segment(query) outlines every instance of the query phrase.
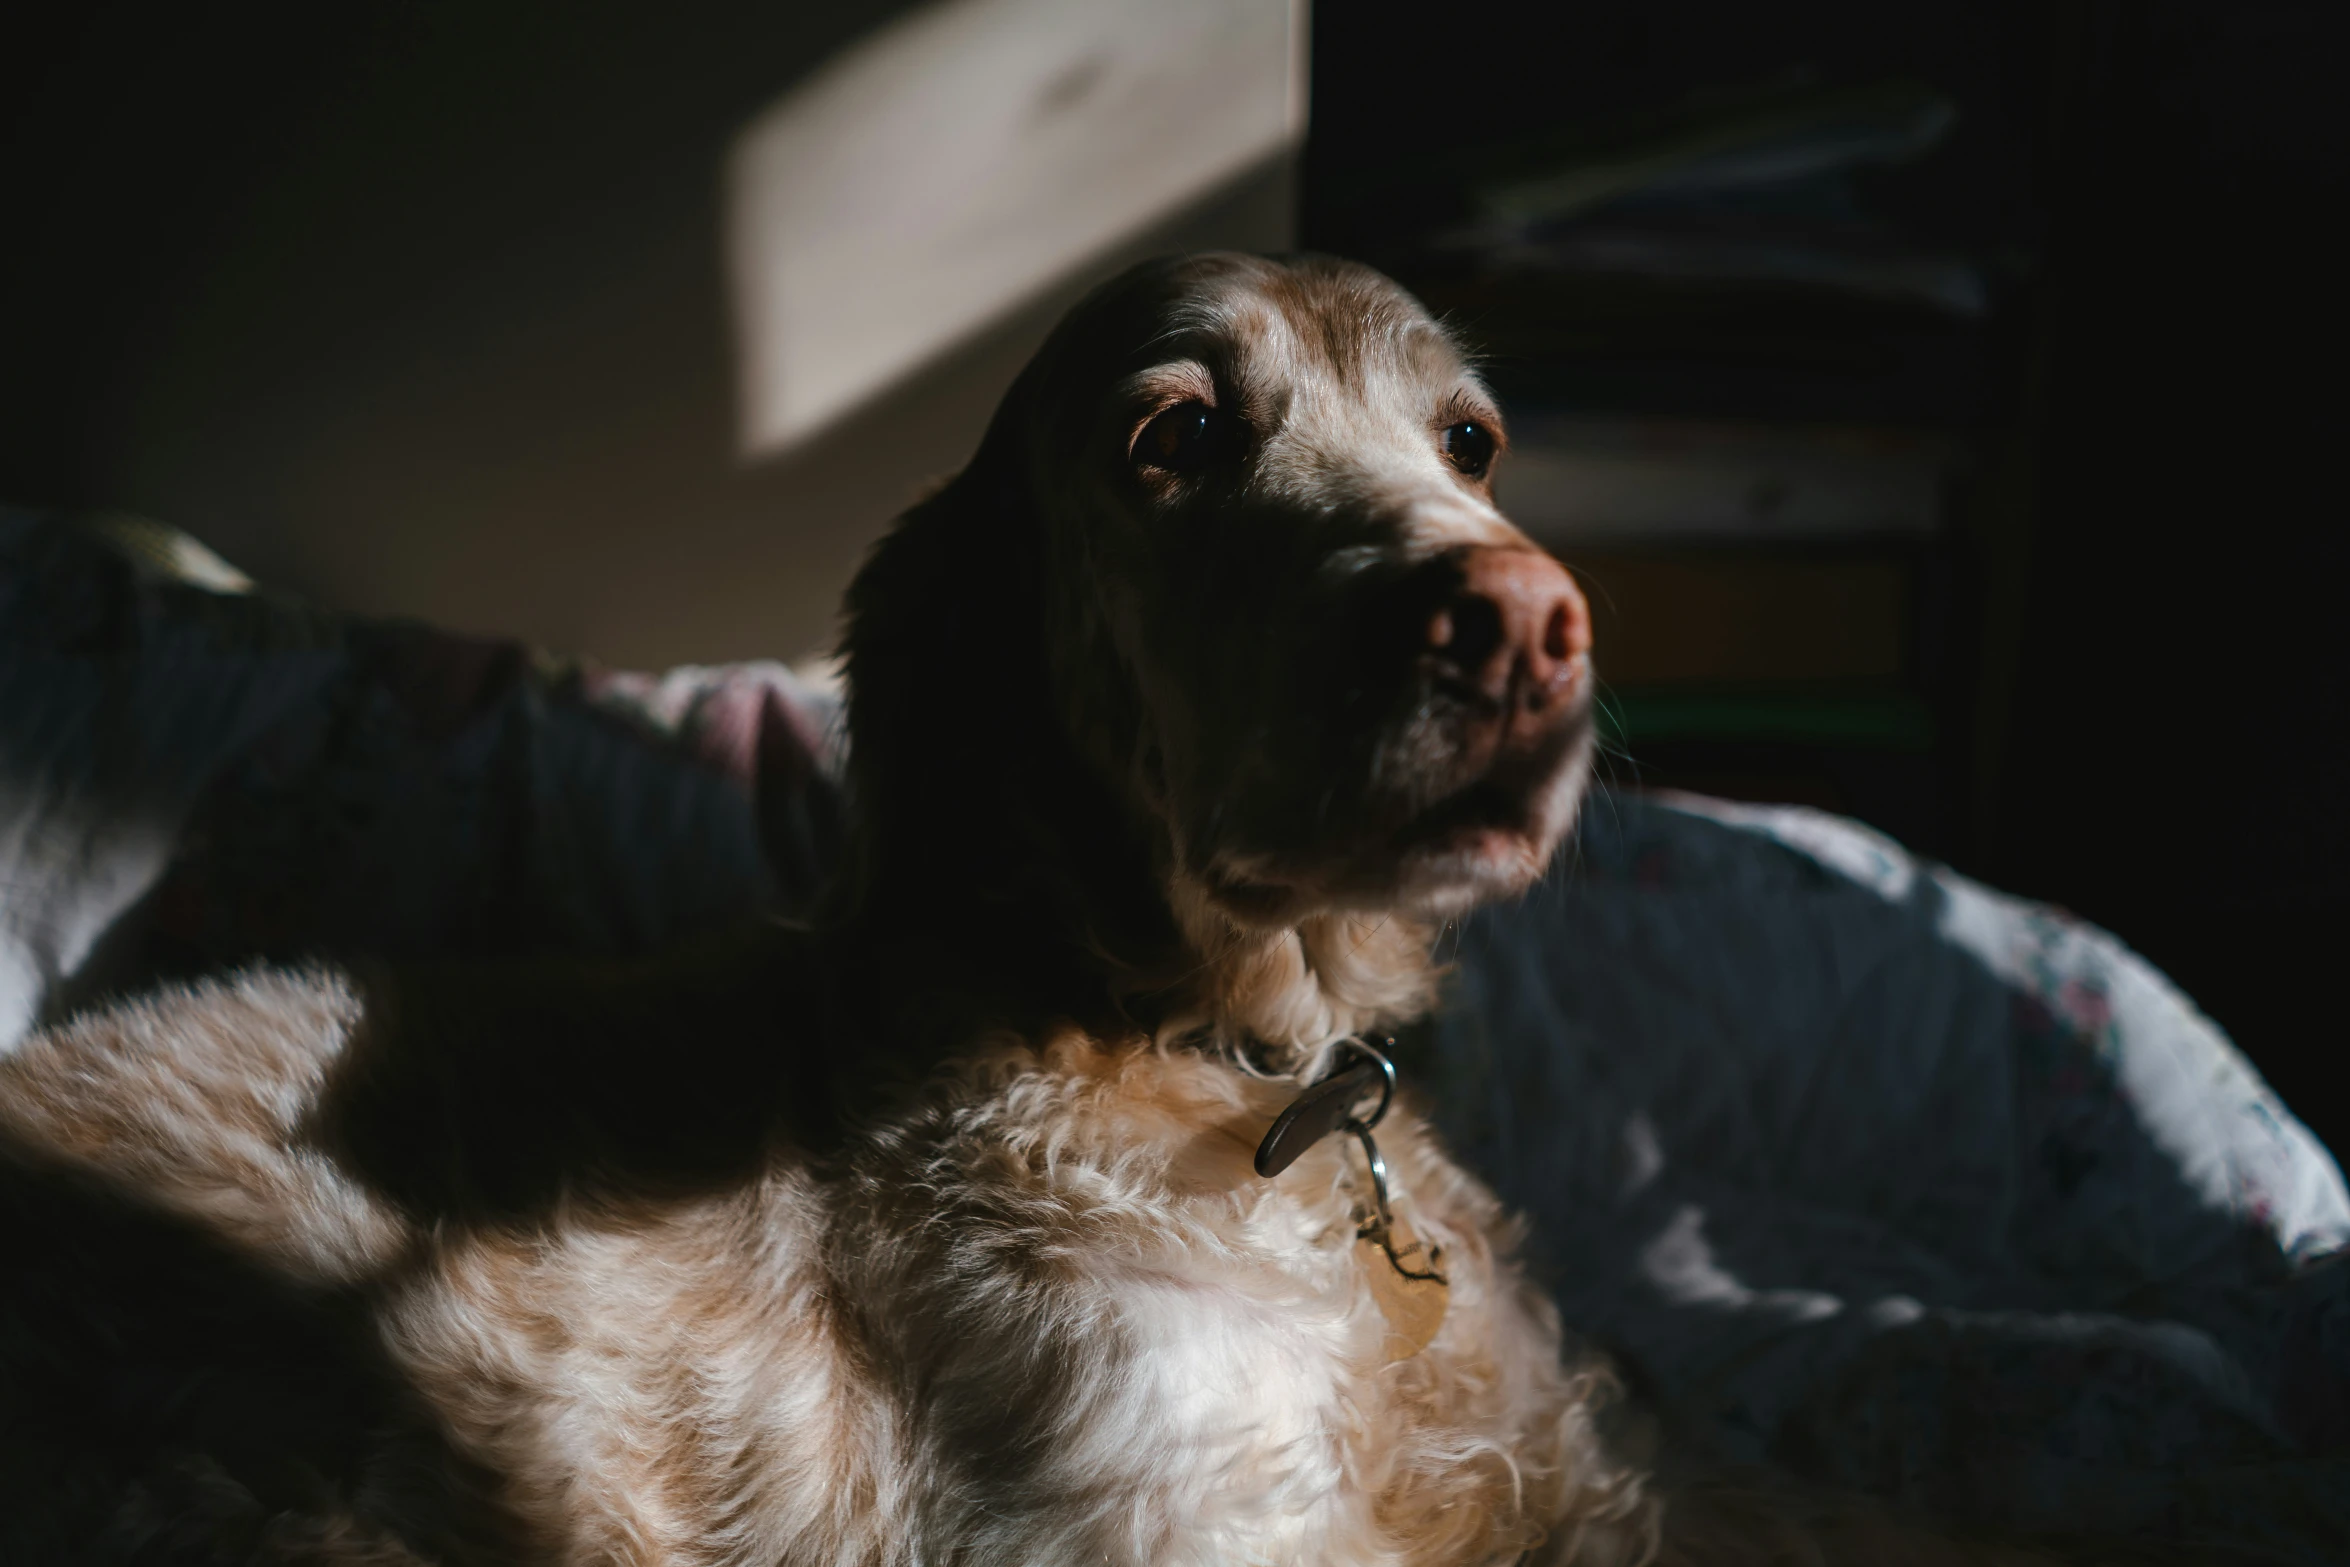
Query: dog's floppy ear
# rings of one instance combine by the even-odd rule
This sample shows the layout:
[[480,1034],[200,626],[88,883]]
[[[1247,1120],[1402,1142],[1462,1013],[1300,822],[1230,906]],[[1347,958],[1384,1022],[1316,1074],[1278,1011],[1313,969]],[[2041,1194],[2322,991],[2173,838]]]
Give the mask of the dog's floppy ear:
[[848,591],[845,635],[852,791],[857,818],[858,871],[868,890],[964,862],[974,846],[957,841],[976,832],[1001,831],[1004,811],[1040,751],[1051,752],[1060,738],[1048,683],[1039,530],[995,433],[964,473],[907,512],[874,549]]
[[918,946],[936,989],[990,992],[990,1003],[1033,997],[1067,1014],[1093,998],[1109,1011],[1123,1012],[1118,996],[1159,983],[1155,972],[1180,945],[1161,896],[1150,844],[1121,795],[1073,741],[1054,676],[1053,637],[1071,634],[1054,608],[1052,552],[1018,432],[1022,405],[1017,388],[970,466],[935,495],[913,507],[874,549],[849,591],[844,643],[849,691],[849,768],[855,828],[846,915],[901,953]]

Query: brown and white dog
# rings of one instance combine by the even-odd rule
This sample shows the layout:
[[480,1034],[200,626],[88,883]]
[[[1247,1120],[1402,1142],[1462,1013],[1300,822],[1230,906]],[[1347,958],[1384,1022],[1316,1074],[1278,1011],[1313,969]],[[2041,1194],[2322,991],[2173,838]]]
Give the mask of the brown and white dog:
[[[371,974],[263,970],[171,991],[57,1028],[0,1066],[0,1213],[19,1269],[0,1289],[1,1531],[33,1560],[845,1564],[1634,1562],[1656,1548],[1657,1503],[1601,1440],[1605,1373],[1565,1362],[1556,1316],[1509,1261],[1511,1227],[1490,1194],[1439,1150],[1407,1097],[1377,1126],[1393,1214],[1384,1224],[1367,1133],[1315,1137],[1382,1097],[1356,1049],[1430,1001],[1432,922],[1530,885],[1570,827],[1591,749],[1590,621],[1574,582],[1494,507],[1501,419],[1446,332],[1379,275],[1340,262],[1205,256],[1134,270],[1077,308],[1011,390],[973,462],[879,545],[848,601],[855,859],[830,918],[643,965]],[[1267,1131],[1309,1084],[1348,1083],[1257,1170]]]

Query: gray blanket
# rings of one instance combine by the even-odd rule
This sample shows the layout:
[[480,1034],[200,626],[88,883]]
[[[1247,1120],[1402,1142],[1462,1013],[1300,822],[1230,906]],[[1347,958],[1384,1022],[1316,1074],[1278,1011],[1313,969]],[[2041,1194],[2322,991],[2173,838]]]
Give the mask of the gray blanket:
[[[1983,1527],[2111,1529],[2235,1542],[2251,1560],[2350,1561],[2350,1205],[2338,1167],[2207,1018],[2111,936],[1926,864],[1858,825],[1806,811],[1602,794],[1555,874],[1532,896],[1447,933],[1457,964],[1446,1007],[1408,1056],[1455,1146],[1531,1220],[1531,1251],[1576,1330],[1608,1347],[1697,1443],[1909,1501]],[[752,911],[806,908],[840,847],[837,707],[775,664],[625,675],[411,626],[351,623],[243,591],[172,537],[0,511],[0,1051],[35,1024],[119,987],[265,956],[633,951]]]

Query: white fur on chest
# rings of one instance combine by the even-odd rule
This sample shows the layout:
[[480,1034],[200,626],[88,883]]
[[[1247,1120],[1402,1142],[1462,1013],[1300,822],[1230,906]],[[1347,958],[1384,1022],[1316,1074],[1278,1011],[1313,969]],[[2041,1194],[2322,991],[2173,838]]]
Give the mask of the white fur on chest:
[[[1256,1177],[1249,1161],[1256,1141],[1290,1091],[1186,1054],[1102,1049],[1075,1037],[1034,1052],[1014,1047],[973,1064],[895,1136],[879,1140],[852,1180],[835,1267],[893,1306],[857,1319],[888,1364],[912,1370],[943,1464],[961,1472],[956,1488],[1020,1497],[1025,1524],[1004,1538],[1001,1560],[1208,1562],[1385,1560],[1354,1450],[1384,1404],[1381,1322],[1351,1258],[1352,1196],[1335,1145],[1276,1184]],[[998,1529],[979,1512],[950,1508],[940,1534],[969,1543]],[[918,1212],[893,1207],[891,1191],[920,1192]]]
[[1284,1092],[1182,1057],[1105,1054],[1073,1041],[1050,1062],[1022,1051],[978,1064],[866,1147],[838,1185],[779,1168],[757,1188],[655,1214],[584,1214],[534,1236],[453,1236],[423,1281],[386,1310],[393,1341],[458,1424],[568,1537],[571,1559],[695,1562],[1252,1563],[1391,1561],[1358,1449],[1386,1423],[1380,1320],[1353,1262],[1350,1185],[1337,1157],[1310,1158],[1276,1184],[1255,1177],[1248,1156]]

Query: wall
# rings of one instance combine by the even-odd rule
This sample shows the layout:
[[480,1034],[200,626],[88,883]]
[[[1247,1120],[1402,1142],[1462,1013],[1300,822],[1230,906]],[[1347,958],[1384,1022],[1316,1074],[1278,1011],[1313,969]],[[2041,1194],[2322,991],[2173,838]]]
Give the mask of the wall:
[[922,484],[961,465],[1007,380],[1073,295],[1117,264],[1164,248],[1280,248],[1291,234],[1291,169],[1278,157],[1139,237],[801,449],[765,464],[740,462],[719,205],[728,142],[759,109],[902,6],[700,5],[655,8],[477,0],[406,7],[198,13],[148,4],[55,13],[27,52],[35,76],[8,104],[4,201],[24,242],[0,249],[0,493],[20,502],[132,509],[191,530],[262,581],[346,609],[512,633],[624,666],[805,654],[828,640],[838,592],[868,541]]

